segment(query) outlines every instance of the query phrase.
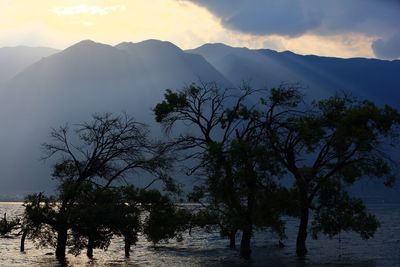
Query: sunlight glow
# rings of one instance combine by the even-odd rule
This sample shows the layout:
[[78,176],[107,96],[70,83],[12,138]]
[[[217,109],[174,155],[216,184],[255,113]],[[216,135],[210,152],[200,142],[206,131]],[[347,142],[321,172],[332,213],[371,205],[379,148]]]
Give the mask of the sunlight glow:
[[107,15],[111,12],[119,11],[123,11],[127,8],[123,5],[117,5],[104,7],[94,6],[89,6],[85,4],[82,4],[75,6],[57,7],[50,10],[59,16],[72,16],[80,14],[97,15],[103,16]]
[[0,47],[21,45],[36,46],[47,46],[62,49],[82,40],[90,39],[99,42],[113,45],[126,41],[137,42],[148,39],[157,39],[170,41],[184,49],[194,48],[205,43],[223,43],[233,46],[253,48],[271,48],[279,51],[286,50],[291,50],[298,53],[327,55],[343,57],[359,56],[368,57],[374,56],[371,50],[371,40],[362,36],[315,36],[305,35],[294,38],[290,38],[282,36],[269,36],[246,34],[225,28],[219,19],[210,13],[207,9],[186,1],[176,0],[132,0],[128,1],[120,0],[71,0],[67,2],[63,0],[43,0],[37,1],[15,0],[0,0]]

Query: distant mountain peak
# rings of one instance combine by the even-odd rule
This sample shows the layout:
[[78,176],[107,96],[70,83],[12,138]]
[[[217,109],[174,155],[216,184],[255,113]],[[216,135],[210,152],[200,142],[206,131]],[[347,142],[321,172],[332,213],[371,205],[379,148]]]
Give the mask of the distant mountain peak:
[[110,45],[97,42],[90,40],[84,40],[72,45],[59,53],[55,56],[71,57],[78,58],[91,58],[109,54],[110,56],[120,54],[126,53]]
[[227,49],[234,48],[234,47],[227,45],[223,43],[207,43],[202,45],[195,49],[207,48],[211,47],[218,48],[222,48]]
[[226,44],[222,43],[207,43],[202,45],[197,48],[188,50],[188,51],[195,50],[203,50],[207,49],[220,50],[230,51],[235,50],[252,50],[246,47],[240,47],[230,46]]
[[116,48],[124,50],[141,49],[149,49],[154,51],[158,51],[168,53],[179,53],[183,52],[179,47],[172,43],[168,41],[163,41],[154,39],[150,39],[148,40],[142,41],[137,43],[129,42],[124,42],[119,44],[115,46]]
[[80,46],[87,45],[100,44],[92,40],[88,39],[87,39],[85,40],[80,41],[73,45],[71,46]]
[[84,40],[70,46],[61,52],[62,53],[67,53],[71,51],[87,50],[100,49],[114,49],[114,47],[110,45],[97,42],[90,40]]
[[136,43],[138,45],[146,45],[163,46],[167,46],[176,48],[180,50],[181,50],[180,48],[171,42],[167,41],[165,41],[154,39],[149,39],[147,40],[146,40]]

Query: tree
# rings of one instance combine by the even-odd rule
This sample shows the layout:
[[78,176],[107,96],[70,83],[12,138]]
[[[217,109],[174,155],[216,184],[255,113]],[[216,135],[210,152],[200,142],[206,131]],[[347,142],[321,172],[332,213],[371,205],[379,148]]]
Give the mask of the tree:
[[18,217],[10,220],[8,218],[7,220],[7,215],[5,212],[4,215],[2,219],[0,221],[0,236],[3,237],[10,233],[19,228],[20,224],[20,220]]
[[280,217],[285,212],[285,208],[281,208],[279,196],[288,191],[277,183],[277,177],[281,175],[282,171],[280,167],[269,153],[268,144],[259,138],[260,134],[254,133],[242,136],[238,135],[222,151],[219,145],[209,149],[205,156],[208,163],[206,168],[208,177],[202,188],[202,195],[197,191],[197,197],[201,196],[202,202],[209,203],[207,209],[218,218],[221,235],[229,237],[231,249],[235,247],[235,235],[238,230],[242,230],[242,238],[240,248],[242,257],[247,258],[251,253],[250,243],[252,234],[255,228],[269,228],[283,237],[284,231],[284,224]]
[[[223,237],[229,235],[231,248],[235,245],[235,235],[238,230],[242,230],[242,236],[240,253],[242,257],[249,258],[251,253],[250,243],[253,232],[255,217],[258,216],[258,223],[262,224],[260,218],[257,214],[261,206],[258,200],[260,195],[270,193],[270,197],[274,196],[273,190],[277,187],[274,177],[280,174],[279,163],[272,158],[264,158],[268,151],[268,146],[264,139],[260,139],[256,108],[253,101],[261,91],[254,90],[245,84],[240,90],[220,90],[216,84],[211,83],[198,85],[194,84],[177,92],[166,90],[164,101],[158,104],[154,109],[156,120],[162,124],[167,133],[171,133],[173,126],[182,127],[181,123],[197,130],[177,136],[174,141],[178,150],[189,152],[185,159],[197,160],[195,164],[188,172],[206,176],[201,186],[196,187],[196,191],[192,196],[192,200],[204,200],[210,204],[206,206],[210,214],[215,214],[216,218],[220,218],[219,223]],[[263,227],[283,225],[275,209],[261,212],[269,218],[263,221]]]
[[361,200],[350,198],[346,191],[346,187],[365,177],[385,178],[387,184],[393,183],[395,166],[388,155],[384,151],[385,145],[397,135],[400,116],[396,110],[388,106],[378,107],[369,101],[360,101],[345,94],[338,94],[327,99],[314,102],[311,106],[304,105],[303,99],[297,88],[289,87],[282,87],[277,89],[273,89],[268,100],[264,100],[265,108],[260,121],[265,130],[264,135],[269,141],[278,159],[292,175],[295,181],[293,188],[295,203],[300,221],[296,245],[297,254],[301,256],[307,253],[306,244],[307,232],[310,210],[316,213],[313,230],[316,233],[321,231],[333,236],[342,230],[359,232],[363,238],[367,238],[372,236],[378,225],[376,218],[367,212]]
[[138,238],[138,234],[143,228],[141,217],[143,214],[143,208],[140,196],[140,192],[146,192],[146,190],[140,190],[131,185],[118,188],[119,193],[121,197],[119,207],[113,210],[112,223],[113,230],[115,234],[124,238],[124,247],[125,257],[128,258],[130,257],[130,250],[132,245],[136,244]]
[[187,209],[178,208],[169,196],[161,194],[158,190],[152,189],[140,189],[133,186],[121,186],[109,188],[103,188],[96,186],[91,183],[87,183],[82,186],[82,191],[76,199],[76,203],[71,211],[71,219],[74,223],[71,227],[72,237],[72,247],[70,251],[75,255],[79,255],[82,249],[87,248],[87,257],[92,258],[94,248],[106,250],[110,244],[112,237],[115,235],[123,237],[124,243],[125,257],[130,257],[130,247],[136,243],[138,234],[142,233],[155,245],[161,241],[166,241],[172,238],[182,239],[182,233],[190,226],[191,214]]
[[238,215],[235,214],[235,209],[234,209],[221,201],[217,201],[216,198],[211,197],[207,192],[208,190],[207,186],[204,185],[200,186],[194,186],[193,191],[189,194],[188,199],[191,202],[200,203],[201,205],[195,212],[193,217],[194,225],[204,229],[208,232],[214,231],[215,229],[219,229],[219,231],[221,238],[229,238],[229,248],[234,249],[236,248],[236,235],[240,228],[238,220]]
[[56,246],[56,233],[57,225],[56,221],[57,211],[57,198],[45,196],[41,193],[37,194],[28,195],[25,199],[24,204],[25,209],[22,218],[22,232],[20,249],[23,253],[26,236],[27,237],[35,242],[40,246]]
[[91,183],[83,183],[80,192],[76,198],[76,204],[71,208],[70,213],[71,220],[73,223],[71,226],[72,237],[73,235],[71,252],[75,255],[79,255],[82,249],[87,248],[87,256],[92,259],[93,255],[93,249],[97,248],[106,250],[110,244],[113,233],[115,216],[119,215],[120,211],[124,204],[118,190],[114,188],[102,188]]
[[177,207],[167,195],[162,195],[159,191],[153,190],[142,191],[140,196],[142,207],[147,212],[143,223],[143,232],[147,239],[147,240],[152,242],[154,246],[162,241],[167,241],[170,239],[175,238],[178,240],[182,240],[182,233],[191,227],[191,213],[186,209]]
[[[71,214],[84,184],[89,183],[96,183],[99,187],[108,188],[112,183],[124,181],[134,170],[150,174],[156,180],[162,180],[171,185],[172,180],[165,174],[165,170],[169,168],[169,160],[166,154],[166,148],[160,143],[150,141],[148,137],[149,132],[144,124],[139,123],[127,115],[117,116],[110,114],[94,115],[91,122],[76,125],[74,130],[75,136],[71,136],[68,125],[52,131],[50,136],[53,142],[44,144],[45,158],[56,158],[52,176],[60,182],[59,193],[55,199],[49,199],[46,207],[37,206],[35,211],[42,212],[38,221],[52,228],[55,232],[57,237],[56,246],[56,257],[62,262],[65,258],[65,253],[68,236],[68,230],[72,227]],[[29,203],[29,198],[36,202],[37,196],[28,197],[27,207],[32,208],[34,203]]]

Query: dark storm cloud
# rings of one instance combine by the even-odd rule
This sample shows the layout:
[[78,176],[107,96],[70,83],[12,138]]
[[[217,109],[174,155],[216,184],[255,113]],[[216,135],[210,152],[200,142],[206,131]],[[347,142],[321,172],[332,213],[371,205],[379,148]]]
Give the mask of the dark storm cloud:
[[361,33],[369,36],[381,38],[372,45],[376,55],[380,57],[398,57],[400,53],[400,28],[400,0],[285,0],[186,0],[205,7],[222,20],[222,24],[227,28],[247,33],[262,35],[278,34],[293,37],[308,33],[320,35],[327,35],[351,33]]
[[384,58],[390,59],[395,58],[400,58],[400,31],[396,33],[396,34],[389,38],[385,39],[380,39],[374,42],[372,47],[377,57]]
[[[291,36],[301,34],[311,28],[317,27],[321,22],[321,15],[310,10],[305,10],[300,2],[291,0],[267,1],[240,1],[242,0],[221,1],[193,0],[196,3],[205,6],[214,14],[221,18],[222,22],[226,27],[244,32],[248,32],[256,34],[282,34]],[[292,21],[287,21],[288,17]]]

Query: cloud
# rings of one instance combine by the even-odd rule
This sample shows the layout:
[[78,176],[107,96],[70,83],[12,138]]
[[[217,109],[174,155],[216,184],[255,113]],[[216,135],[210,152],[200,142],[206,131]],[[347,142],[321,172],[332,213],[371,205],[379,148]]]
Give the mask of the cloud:
[[90,6],[85,4],[81,4],[81,5],[72,6],[58,7],[52,8],[50,11],[54,13],[59,16],[66,16],[83,15],[81,14],[89,15],[93,15],[104,16],[109,14],[110,12],[121,11],[125,10],[125,6],[121,5],[116,5],[104,7],[94,6]]
[[277,35],[292,38],[296,38],[303,35],[336,36],[340,35],[357,34],[380,39],[373,44],[374,53],[378,56],[398,56],[400,52],[400,41],[397,37],[400,33],[399,27],[400,23],[400,0],[338,0],[332,1],[310,0],[255,0],[251,1],[241,0],[185,0],[206,8],[216,16],[226,28],[240,32],[258,35]]
[[316,54],[320,56],[332,56],[344,58],[359,57],[373,57],[374,54],[370,45],[374,39],[357,34],[351,34],[328,36],[306,34],[301,36],[292,38],[283,36],[268,36],[265,43],[265,47],[272,49],[283,51],[283,50],[287,50],[306,55],[312,54]]
[[[237,30],[244,32],[263,35],[264,34],[281,34],[290,36],[294,36],[305,33],[308,29],[313,28],[319,25],[321,21],[320,15],[311,11],[305,10],[299,1],[288,0],[270,1],[254,0],[256,1],[243,1],[239,0],[223,1],[192,0],[192,1],[205,7],[220,18],[222,23],[228,28]],[[284,20],[289,17],[291,21]]]
[[372,46],[375,53],[378,57],[387,59],[400,58],[400,31],[388,38],[384,39],[379,39],[375,41],[374,42]]

